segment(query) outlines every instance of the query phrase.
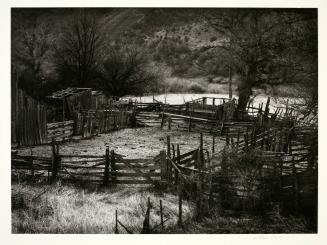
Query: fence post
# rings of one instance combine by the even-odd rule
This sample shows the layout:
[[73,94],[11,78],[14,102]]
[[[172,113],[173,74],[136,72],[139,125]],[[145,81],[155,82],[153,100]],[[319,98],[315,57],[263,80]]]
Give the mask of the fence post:
[[90,114],[90,136],[92,136],[94,132],[93,133],[93,128],[94,124],[93,123],[95,116],[94,114]]
[[[180,162],[180,151],[179,144],[177,144],[177,160],[174,162],[177,163],[179,166]],[[175,168],[175,184],[178,184],[179,182],[179,174],[177,170]]]
[[197,181],[196,204],[196,218],[197,220],[201,220],[202,216],[202,212],[201,195],[202,194],[201,191],[202,191],[201,188],[202,183],[201,182],[201,160],[200,151],[198,148],[197,154],[197,158],[198,176]]
[[118,227],[118,211],[116,208],[115,215],[115,234],[119,234]]
[[179,195],[179,207],[178,211],[179,209],[178,216],[178,225],[181,226],[182,226],[182,187],[181,180],[178,187]]
[[283,138],[283,152],[286,153],[288,152],[288,135],[286,135],[287,130],[286,132],[286,130],[282,130]]
[[51,180],[53,181],[57,178],[58,168],[58,159],[57,154],[58,150],[56,150],[56,147],[54,137],[52,140],[52,176]]
[[244,134],[245,147],[245,151],[248,151],[248,135],[246,134]]
[[263,135],[262,137],[261,146],[261,150],[264,150],[265,138],[267,136]]
[[266,121],[268,117],[269,111],[270,97],[268,97],[266,104],[265,110],[264,113],[264,120]]
[[237,140],[237,148],[239,148],[240,132],[240,130],[238,127]]
[[173,157],[174,160],[176,155],[175,152],[176,154],[175,149],[175,145],[173,144],[171,144],[172,151]]
[[107,186],[109,182],[109,171],[110,159],[109,150],[109,146],[106,146],[105,159],[105,163],[104,178],[103,185]]
[[229,135],[229,128],[226,133],[226,143],[228,147],[230,142]]
[[168,130],[171,130],[171,127],[172,119],[170,115],[168,118]]
[[161,180],[166,180],[167,168],[166,164],[167,166],[166,152],[165,150],[161,150],[160,153],[160,166]]
[[146,214],[145,217],[143,224],[143,228],[141,233],[143,234],[147,234],[151,233],[150,226],[150,210],[151,208],[150,197],[148,197],[147,208]]
[[201,131],[200,136],[200,153],[201,163],[201,167],[202,167],[204,163],[203,148],[203,134]]
[[216,153],[215,152],[215,135],[213,135],[212,138],[212,154]]
[[85,114],[83,114],[83,122],[82,120],[83,124],[83,128],[82,137],[83,138],[87,137],[87,118]]
[[162,230],[164,227],[163,212],[162,201],[160,198],[160,214],[161,226]]
[[32,158],[31,161],[31,176],[34,177],[34,162]]
[[221,121],[220,135],[221,137],[223,135],[224,131],[224,120]]
[[298,213],[299,203],[299,188],[298,183],[297,172],[296,170],[294,156],[292,158],[292,166],[293,182],[293,187],[294,203],[294,209],[295,213]]
[[115,183],[116,181],[116,170],[115,159],[115,155],[114,150],[111,150],[110,153],[110,159],[111,171],[110,171],[112,175],[112,182]]
[[[170,141],[170,137],[168,134],[167,136],[167,157],[171,159]],[[167,177],[170,181],[171,177],[171,171],[170,164],[167,162],[169,161],[167,158],[166,163],[167,172]]]
[[191,124],[191,117],[189,117],[188,130],[188,132],[191,132],[192,125]]
[[213,203],[213,195],[212,180],[213,182],[212,177],[212,171],[210,165],[209,168],[210,166],[209,171],[209,194],[208,205],[209,209],[210,209]]
[[165,119],[165,115],[166,114],[162,113],[161,127],[162,128],[163,128]]

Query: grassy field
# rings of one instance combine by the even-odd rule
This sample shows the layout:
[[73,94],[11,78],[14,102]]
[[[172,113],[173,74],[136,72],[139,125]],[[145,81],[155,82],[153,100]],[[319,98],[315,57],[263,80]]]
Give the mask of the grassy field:
[[[134,233],[140,233],[142,229],[147,206],[147,200],[149,196],[152,206],[150,220],[150,224],[152,228],[160,223],[160,198],[163,203],[163,208],[164,220],[168,219],[165,223],[166,229],[171,229],[177,224],[178,210],[178,197],[168,192],[164,193],[157,191],[152,188],[148,188],[121,186],[103,189],[97,188],[85,188],[64,184],[59,182],[51,186],[36,184],[22,184],[16,183],[12,184],[12,233],[114,233],[115,225],[115,211],[118,210],[118,218],[128,229]],[[183,215],[185,219],[189,219],[192,212],[192,204],[185,201],[183,207]],[[127,233],[120,225],[118,233]],[[158,229],[154,232],[164,232]]]
[[[183,200],[183,227],[177,225],[178,209],[178,197],[170,191],[161,191],[157,188],[150,187],[140,188],[136,187],[120,186],[105,189],[93,187],[79,187],[58,182],[51,186],[38,183],[12,183],[12,233],[72,233],[76,234],[105,233],[114,233],[115,227],[115,211],[118,210],[118,218],[120,222],[135,234],[141,233],[147,206],[147,200],[149,196],[152,206],[150,218],[150,225],[153,233],[196,234],[253,233],[315,233],[313,229],[309,227],[305,219],[298,217],[285,217],[272,213],[262,216],[248,214],[238,215],[233,214],[219,208],[219,205],[211,209],[200,221],[193,218],[195,207],[194,202]],[[164,229],[160,229],[160,200],[162,200],[165,225]],[[127,233],[125,229],[119,226],[119,233]]]

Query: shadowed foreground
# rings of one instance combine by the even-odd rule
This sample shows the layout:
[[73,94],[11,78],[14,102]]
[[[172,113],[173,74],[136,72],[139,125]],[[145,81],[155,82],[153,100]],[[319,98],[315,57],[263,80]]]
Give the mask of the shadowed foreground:
[[[115,233],[115,211],[118,210],[118,220],[133,233],[141,233],[146,212],[148,196],[151,201],[151,207],[150,226],[153,233],[251,233],[309,233],[314,231],[310,229],[304,219],[292,217],[287,218],[279,216],[261,217],[248,215],[244,216],[237,216],[215,209],[206,217],[199,221],[192,219],[194,207],[193,203],[183,200],[183,227],[177,226],[178,214],[178,196],[168,193],[164,193],[153,188],[117,187],[110,189],[102,189],[82,188],[57,182],[54,186],[12,183],[12,233]],[[163,207],[164,229],[160,227],[160,200],[162,200]],[[120,233],[127,233],[123,226],[118,226]]]

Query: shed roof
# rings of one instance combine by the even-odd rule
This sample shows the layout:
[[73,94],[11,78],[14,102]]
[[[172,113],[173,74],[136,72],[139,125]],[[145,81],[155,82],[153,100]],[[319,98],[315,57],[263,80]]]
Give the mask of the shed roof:
[[91,90],[91,88],[79,88],[73,87],[75,88],[69,88],[62,90],[57,91],[52,94],[53,95],[47,96],[48,98],[61,99],[83,92],[87,90]]
[[104,93],[102,91],[94,90],[93,89],[92,94],[93,96],[104,95]]

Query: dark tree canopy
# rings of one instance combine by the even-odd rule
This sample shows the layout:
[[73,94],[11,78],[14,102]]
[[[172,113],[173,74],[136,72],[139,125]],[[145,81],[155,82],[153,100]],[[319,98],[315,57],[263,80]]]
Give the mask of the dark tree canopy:
[[115,47],[111,47],[108,52],[102,68],[101,75],[102,78],[99,87],[107,94],[118,96],[121,96],[130,94],[139,95],[151,90],[152,86],[156,85],[157,78],[155,74],[147,70],[147,58],[143,51],[131,46],[121,48]]

